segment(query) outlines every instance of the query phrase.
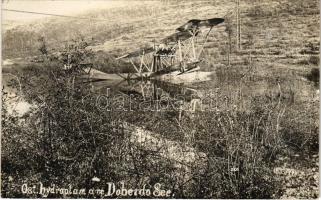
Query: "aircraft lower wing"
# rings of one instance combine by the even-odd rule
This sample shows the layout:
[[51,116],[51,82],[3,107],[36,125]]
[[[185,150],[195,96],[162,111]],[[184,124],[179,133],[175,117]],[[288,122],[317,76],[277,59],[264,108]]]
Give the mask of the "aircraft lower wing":
[[186,23],[176,29],[176,30],[181,32],[193,30],[196,30],[203,27],[210,28],[219,24],[225,21],[224,20],[223,18],[210,18],[212,19],[207,19],[203,20],[195,19],[190,20]]
[[165,43],[166,44],[171,43],[175,43],[179,40],[183,41],[188,39],[192,37],[193,36],[191,32],[185,31],[183,32],[177,32],[161,40],[161,42]]
[[154,52],[154,48],[153,47],[149,47],[147,48],[143,48],[136,51],[134,51],[132,52],[117,58],[116,59],[116,60],[124,58],[128,58],[137,57],[141,55],[147,54],[153,52]]

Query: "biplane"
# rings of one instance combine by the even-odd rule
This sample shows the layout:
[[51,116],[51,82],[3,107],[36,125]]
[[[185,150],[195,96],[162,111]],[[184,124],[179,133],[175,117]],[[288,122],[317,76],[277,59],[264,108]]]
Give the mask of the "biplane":
[[[200,70],[199,64],[202,60],[201,55],[208,40],[210,34],[214,27],[224,22],[224,18],[212,18],[203,20],[197,19],[193,19],[182,25],[177,28],[175,33],[172,34],[163,39],[157,44],[131,52],[117,58],[116,59],[122,59],[131,64],[137,73],[117,74],[110,75],[111,79],[117,76],[127,79],[133,79],[143,77],[151,78],[162,77],[165,79],[173,79],[173,75],[176,77]],[[104,75],[96,71],[96,77],[103,77]],[[188,75],[189,77],[193,77],[193,75]],[[177,82],[185,82],[181,80]]]

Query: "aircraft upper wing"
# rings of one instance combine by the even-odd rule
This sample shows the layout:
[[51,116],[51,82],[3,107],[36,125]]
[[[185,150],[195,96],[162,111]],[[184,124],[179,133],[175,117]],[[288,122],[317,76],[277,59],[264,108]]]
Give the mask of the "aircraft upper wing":
[[[165,38],[161,40],[161,43],[167,44],[171,43],[175,43],[179,40],[183,41],[188,39],[192,37],[194,32],[195,35],[197,35],[200,28],[205,27],[210,28],[224,22],[224,18],[212,18],[210,19],[203,19],[205,20],[194,19],[190,20],[186,23],[176,29],[178,32],[172,34]],[[148,48],[143,48],[132,52],[117,58],[115,59],[128,58],[137,57],[141,55],[150,53],[155,51],[156,50],[152,47],[146,47]]]
[[[176,29],[178,32],[175,33],[163,39],[161,42],[168,43],[172,42],[176,42],[179,40],[183,40],[181,41],[188,39],[193,36],[192,33],[193,31],[197,36],[199,28],[205,27],[210,28],[224,22],[224,19],[222,18],[210,18],[212,19],[207,19],[203,20],[195,19],[190,20],[186,23]],[[196,29],[196,33],[195,31]]]

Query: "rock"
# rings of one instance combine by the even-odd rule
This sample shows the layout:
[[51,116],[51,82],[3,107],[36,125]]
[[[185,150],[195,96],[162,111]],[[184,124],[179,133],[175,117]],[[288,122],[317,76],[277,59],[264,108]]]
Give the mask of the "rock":
[[94,182],[100,182],[100,179],[97,177],[93,177],[92,180]]

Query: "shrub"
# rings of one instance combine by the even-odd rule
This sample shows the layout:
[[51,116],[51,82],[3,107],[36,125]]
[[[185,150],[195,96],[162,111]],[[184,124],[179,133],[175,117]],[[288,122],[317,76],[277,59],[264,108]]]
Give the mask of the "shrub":
[[316,86],[317,84],[318,86],[320,76],[320,72],[319,68],[313,68],[311,69],[309,74],[307,74],[307,79],[310,81],[314,82]]
[[197,133],[194,138],[194,146],[201,152],[205,153],[207,160],[205,170],[200,175],[199,182],[193,183],[196,188],[198,184],[202,184],[202,189],[196,192],[197,198],[272,198],[280,183],[273,177],[273,169],[271,165],[281,148],[280,135],[280,125],[284,111],[273,104],[263,106],[254,100],[252,103],[253,107],[247,112],[243,112],[236,109],[230,109],[222,111],[217,111],[199,112],[192,118],[184,118],[181,124],[184,130],[190,130],[185,132],[187,134],[193,130]]
[[309,57],[309,61],[308,62],[313,65],[319,66],[320,61],[319,56],[313,56],[313,55]]
[[260,5],[255,5],[257,6],[251,7],[252,8],[248,9],[247,14],[248,17],[261,17],[272,16],[273,14],[273,12],[265,7]]
[[[89,85],[75,84],[75,78],[80,72],[78,69],[80,63],[87,54],[79,49],[74,55],[78,55],[73,62],[76,67],[69,70],[62,70],[62,63],[58,62],[54,62],[44,63],[41,68],[37,68],[30,66],[23,69],[19,76],[23,86],[24,95],[23,98],[27,101],[35,104],[35,108],[29,116],[24,121],[20,118],[9,116],[4,110],[2,118],[2,172],[2,180],[6,180],[2,187],[2,197],[19,197],[21,194],[20,187],[25,182],[41,182],[47,185],[55,183],[62,187],[67,187],[70,183],[72,187],[83,188],[91,187],[91,178],[96,175],[109,177],[113,180],[113,174],[104,174],[110,171],[117,172],[117,168],[107,161],[118,153],[110,153],[110,149],[117,146],[116,141],[121,141],[122,133],[115,134],[110,125],[113,118],[112,114],[99,109],[95,103],[95,98],[96,94],[92,93]],[[48,197],[62,197],[62,195],[57,194]],[[101,171],[101,166],[107,171]],[[35,193],[32,197],[38,197]],[[8,181],[13,178],[15,181]]]

